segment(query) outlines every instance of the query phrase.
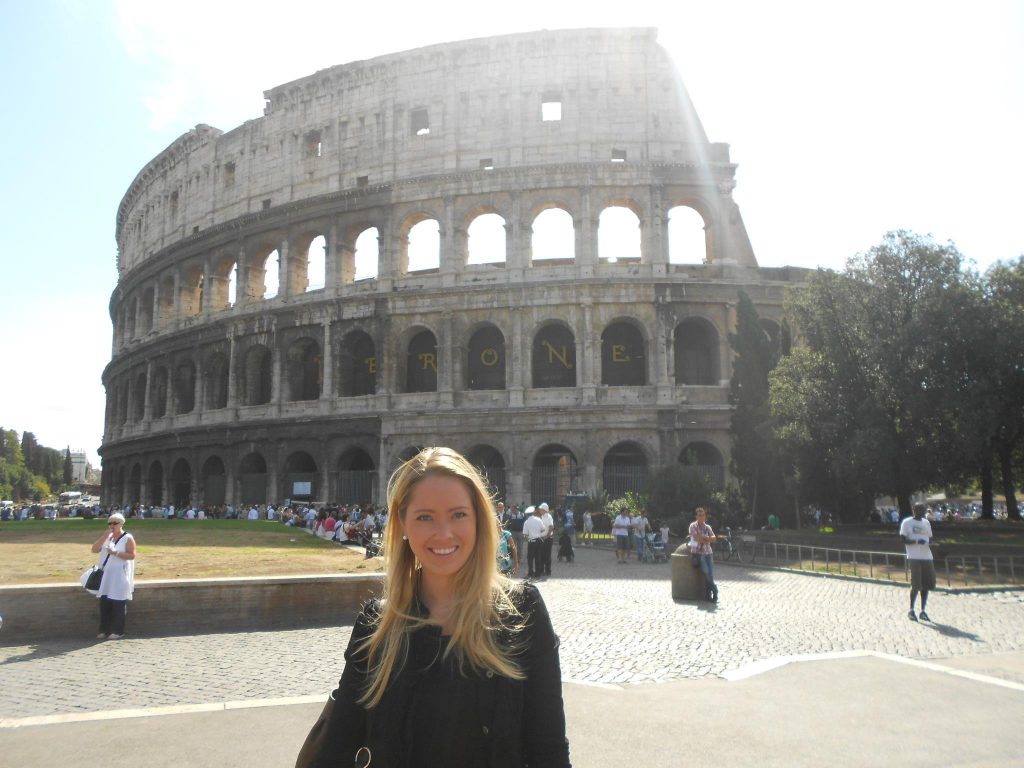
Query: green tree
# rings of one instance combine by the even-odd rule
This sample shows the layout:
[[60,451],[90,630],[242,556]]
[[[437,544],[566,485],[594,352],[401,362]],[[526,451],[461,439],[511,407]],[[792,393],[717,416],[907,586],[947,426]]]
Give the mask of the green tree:
[[807,345],[777,369],[772,378],[772,406],[780,435],[795,451],[801,483],[831,484],[833,493],[849,494],[862,505],[873,495],[881,492],[896,497],[902,516],[911,514],[911,493],[941,481],[943,468],[948,467],[957,379],[965,373],[955,365],[958,355],[948,355],[948,364],[937,364],[952,341],[961,338],[958,313],[951,310],[950,298],[963,296],[965,279],[961,255],[952,244],[938,245],[928,238],[905,231],[888,232],[880,244],[848,260],[844,274],[819,269],[804,288],[791,294],[789,308]]
[[728,336],[734,353],[730,397],[733,408],[731,419],[732,447],[732,473],[737,478],[748,505],[748,512],[755,526],[773,512],[780,513],[794,508],[787,500],[783,463],[775,440],[769,398],[769,375],[783,354],[783,345],[788,346],[788,327],[783,328],[782,338],[774,338],[767,333],[749,296],[741,291],[739,295],[736,332]]
[[69,446],[68,446],[65,453],[63,465],[63,483],[66,488],[71,485],[73,481],[73,465]]

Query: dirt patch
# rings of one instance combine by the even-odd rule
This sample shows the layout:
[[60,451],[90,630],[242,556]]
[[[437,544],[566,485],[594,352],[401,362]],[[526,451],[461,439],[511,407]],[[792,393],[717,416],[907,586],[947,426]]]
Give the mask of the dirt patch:
[[[302,530],[287,527],[280,523],[224,520],[130,520],[124,528],[137,538],[137,580],[307,574],[331,574],[381,570],[380,558],[364,559],[363,551],[318,539]],[[98,560],[89,548],[106,530],[105,521],[72,520],[3,523],[0,527],[0,584],[9,585],[77,582],[82,572]]]

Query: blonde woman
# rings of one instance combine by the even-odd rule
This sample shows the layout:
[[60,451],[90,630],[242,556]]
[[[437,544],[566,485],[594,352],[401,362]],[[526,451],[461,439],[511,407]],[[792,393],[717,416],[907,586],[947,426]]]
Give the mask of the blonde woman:
[[498,539],[498,521],[480,475],[465,458],[449,448],[426,448],[395,471],[388,485],[388,521],[384,532],[385,580],[383,600],[369,602],[358,616],[346,653],[343,677],[303,746],[296,765],[302,768],[334,766],[487,766],[507,768],[569,767],[557,641],[542,597],[533,585],[511,582],[498,572],[494,556]]

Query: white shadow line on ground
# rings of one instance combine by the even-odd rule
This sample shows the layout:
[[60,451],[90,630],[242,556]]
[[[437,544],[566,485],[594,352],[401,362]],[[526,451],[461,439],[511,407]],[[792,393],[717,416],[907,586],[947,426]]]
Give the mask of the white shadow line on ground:
[[730,682],[741,681],[770,671],[791,663],[863,657],[872,657],[958,677],[977,682],[1024,692],[1024,684],[990,676],[945,666],[937,663],[869,650],[853,650],[812,654],[802,654],[782,656],[759,660],[735,669],[722,672],[721,677]]

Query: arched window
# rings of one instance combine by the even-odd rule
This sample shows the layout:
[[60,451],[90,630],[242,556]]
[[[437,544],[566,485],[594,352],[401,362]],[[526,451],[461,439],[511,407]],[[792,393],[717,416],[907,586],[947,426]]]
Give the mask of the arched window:
[[563,325],[551,324],[540,329],[534,338],[532,360],[532,379],[534,388],[571,387],[576,386],[576,368],[575,341],[573,333]]
[[162,278],[160,282],[160,289],[155,322],[157,326],[164,326],[174,318],[174,284],[173,277],[168,275]]
[[232,263],[228,273],[227,288],[227,306],[232,307],[237,303],[238,289],[238,268],[237,263]]
[[640,446],[631,442],[621,442],[612,447],[605,456],[603,464],[603,487],[610,498],[621,498],[629,492],[640,495],[646,492],[648,481],[648,464],[646,455]]
[[182,458],[174,464],[171,475],[171,485],[170,489],[172,502],[176,508],[188,508],[192,503],[192,471],[188,462]]
[[376,384],[378,364],[374,341],[368,334],[362,331],[352,331],[343,338],[340,347],[338,365],[338,390],[341,397],[371,395],[376,392]]
[[646,372],[647,368],[645,344],[642,334],[634,325],[626,322],[617,322],[608,326],[602,334],[602,384],[610,386],[636,386],[646,384]]
[[129,481],[127,491],[127,503],[132,504],[142,503],[141,493],[142,477],[142,469],[140,464],[136,463],[133,467],[129,476]]
[[669,262],[673,264],[701,264],[709,261],[705,223],[704,219],[698,211],[688,206],[675,206],[668,211],[668,240]]
[[467,264],[504,264],[506,260],[506,238],[505,221],[500,215],[493,213],[486,213],[474,218],[467,229],[468,244],[467,249],[468,253]]
[[161,462],[155,461],[150,466],[147,475],[147,489],[149,498],[148,503],[153,506],[162,506],[163,502],[163,494],[164,472]]
[[319,399],[322,376],[320,348],[317,342],[310,338],[302,338],[292,343],[288,350],[287,357],[287,379],[288,383],[287,400],[291,402]]
[[573,218],[568,212],[560,208],[550,208],[543,211],[533,220],[532,227],[531,247],[532,261],[557,260],[571,260],[575,258],[575,234]]
[[361,232],[356,239],[354,255],[354,275],[352,279],[356,281],[377,278],[379,270],[379,231],[375,226]]
[[531,488],[532,494],[531,503],[536,504],[546,502],[553,507],[568,494],[577,490],[577,478],[578,468],[576,458],[568,448],[559,444],[551,444],[542,448],[536,455],[533,462]]
[[437,345],[435,336],[432,332],[425,330],[414,335],[409,343],[406,361],[406,392],[433,392],[437,390]]
[[217,506],[225,503],[226,495],[226,470],[223,461],[217,456],[210,456],[203,464],[201,475],[202,491],[202,499],[204,506]]
[[241,462],[239,468],[241,499],[243,506],[266,503],[267,493],[267,466],[264,458],[260,453],[254,452],[244,457]]
[[719,490],[725,488],[725,469],[723,456],[714,445],[706,442],[694,442],[687,445],[680,454],[679,462],[688,466],[693,466],[701,470],[709,484]]
[[152,410],[152,416],[155,418],[161,418],[166,415],[167,407],[168,383],[168,375],[167,368],[163,366],[157,366],[153,372],[153,380],[151,386]]
[[362,449],[357,447],[348,449],[338,459],[337,486],[334,498],[344,504],[363,504],[374,500],[376,496],[377,473],[375,463],[368,453]]
[[504,459],[499,451],[490,445],[479,445],[474,447],[467,453],[467,457],[473,466],[477,467],[488,484],[492,497],[497,500],[503,500],[506,495],[506,469]]
[[315,500],[319,497],[316,478],[317,468],[316,462],[309,453],[301,451],[290,454],[286,461],[285,470],[285,493],[290,499]]
[[196,370],[195,365],[189,358],[178,363],[175,371],[174,384],[174,389],[176,408],[176,413],[183,414],[192,412],[195,406],[195,388]]
[[135,379],[133,389],[133,410],[132,419],[136,422],[140,422],[144,419],[145,403],[145,397],[147,382],[145,373],[139,373]]
[[326,238],[322,234],[313,239],[307,251],[306,264],[306,291],[318,290],[324,288],[326,283]]
[[598,222],[598,257],[610,263],[625,260],[637,261],[641,259],[642,251],[642,241],[639,217],[629,208],[622,206],[610,206],[601,212]]
[[440,264],[440,234],[438,221],[434,219],[427,219],[416,224],[409,230],[407,246],[407,271],[410,273],[434,270],[438,269]]
[[140,335],[148,334],[153,328],[153,320],[155,308],[155,293],[153,288],[148,288],[143,293],[138,323]]
[[221,353],[214,353],[207,361],[203,371],[205,382],[205,408],[212,410],[221,409],[227,407],[228,391],[228,377],[229,373],[227,357]]
[[260,344],[255,344],[246,351],[241,381],[244,405],[262,405],[270,402],[272,395],[272,357],[268,348]]
[[467,388],[473,390],[496,390],[505,389],[506,381],[505,342],[504,337],[500,330],[493,326],[485,326],[476,331],[470,339],[468,347]]
[[266,300],[276,297],[279,291],[280,273],[280,260],[278,251],[275,249],[266,258],[263,264],[263,273],[264,277],[263,284],[262,298]]
[[184,317],[199,315],[204,306],[204,291],[205,277],[201,269],[195,267],[185,270],[181,289],[181,312]]
[[675,380],[677,384],[715,386],[720,384],[719,340],[717,331],[709,322],[691,317],[676,326],[674,344],[674,358]]

